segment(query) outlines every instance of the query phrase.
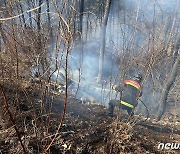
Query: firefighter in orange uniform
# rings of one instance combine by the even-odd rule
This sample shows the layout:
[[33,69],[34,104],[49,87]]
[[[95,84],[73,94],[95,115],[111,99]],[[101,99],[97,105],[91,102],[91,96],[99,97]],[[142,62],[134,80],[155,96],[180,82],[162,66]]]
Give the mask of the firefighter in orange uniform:
[[112,117],[113,117],[114,108],[117,106],[118,107],[121,109],[126,109],[130,117],[134,115],[134,110],[138,103],[138,98],[142,96],[142,90],[141,86],[142,76],[139,72],[138,74],[135,74],[133,80],[125,80],[122,86],[118,86],[114,85],[112,88],[117,91],[122,93],[120,95],[120,100],[110,100],[108,110],[108,115]]

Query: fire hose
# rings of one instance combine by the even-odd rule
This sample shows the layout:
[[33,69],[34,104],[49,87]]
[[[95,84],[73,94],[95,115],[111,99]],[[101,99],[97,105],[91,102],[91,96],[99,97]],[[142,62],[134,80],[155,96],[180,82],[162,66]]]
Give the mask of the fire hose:
[[140,99],[138,100],[143,104],[146,109],[147,115],[146,120],[145,118],[144,123],[149,117],[149,111],[145,103]]

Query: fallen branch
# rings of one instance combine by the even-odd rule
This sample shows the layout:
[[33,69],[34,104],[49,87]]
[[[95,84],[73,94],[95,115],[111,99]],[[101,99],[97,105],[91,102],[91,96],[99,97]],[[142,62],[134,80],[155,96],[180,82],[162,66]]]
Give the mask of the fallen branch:
[[147,128],[157,132],[164,133],[171,133],[180,135],[180,130],[176,129],[177,128],[172,128],[165,126],[160,126],[147,123],[143,122],[145,123],[141,123],[138,125],[140,125]]

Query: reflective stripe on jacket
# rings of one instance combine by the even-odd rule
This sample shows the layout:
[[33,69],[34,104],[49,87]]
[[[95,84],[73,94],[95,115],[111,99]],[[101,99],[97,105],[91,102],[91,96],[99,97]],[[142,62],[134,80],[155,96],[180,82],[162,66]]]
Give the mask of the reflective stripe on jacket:
[[138,89],[141,89],[141,85],[136,81],[132,80],[125,80],[124,83],[128,85],[130,85]]
[[132,80],[125,80],[124,83],[124,89],[122,93],[121,101],[120,103],[130,108],[134,108],[136,106],[137,102],[137,98],[138,98],[141,91],[141,87],[140,83],[136,82],[138,81]]
[[134,106],[126,102],[122,101],[120,101],[120,103],[128,107],[133,108],[134,108]]

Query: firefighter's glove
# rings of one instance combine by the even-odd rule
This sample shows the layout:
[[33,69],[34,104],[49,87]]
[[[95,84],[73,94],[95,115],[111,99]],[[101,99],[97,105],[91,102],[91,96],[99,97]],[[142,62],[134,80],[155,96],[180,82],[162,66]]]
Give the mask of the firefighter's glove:
[[117,85],[113,85],[112,88],[113,90],[117,90]]

